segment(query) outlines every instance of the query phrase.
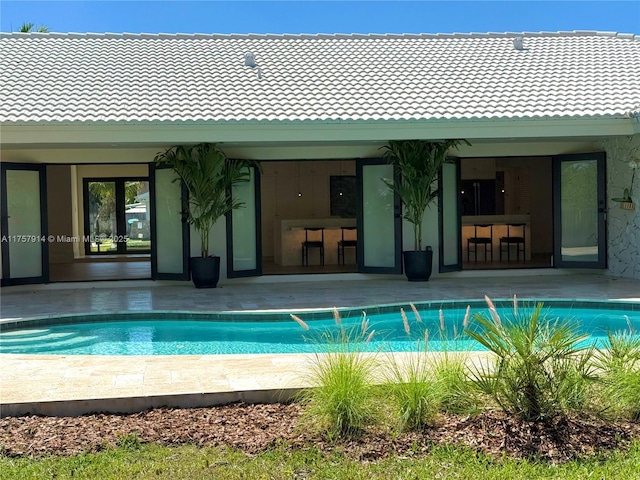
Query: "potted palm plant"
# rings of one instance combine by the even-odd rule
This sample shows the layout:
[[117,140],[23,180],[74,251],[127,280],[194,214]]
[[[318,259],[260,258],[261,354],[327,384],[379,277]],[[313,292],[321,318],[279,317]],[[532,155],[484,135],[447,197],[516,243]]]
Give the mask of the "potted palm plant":
[[232,210],[243,206],[243,203],[236,201],[231,194],[232,187],[250,178],[250,167],[259,166],[256,162],[249,160],[229,160],[216,144],[202,143],[191,146],[174,146],[156,155],[154,162],[159,166],[170,166],[188,189],[189,200],[186,215],[188,221],[198,233],[201,243],[201,257],[190,257],[190,269],[192,280],[196,288],[213,288],[217,286],[220,274],[220,256],[209,255],[209,236],[211,228],[223,216]]
[[409,281],[428,281],[431,276],[433,252],[431,247],[422,248],[422,224],[425,211],[437,198],[439,193],[436,182],[442,165],[447,161],[447,153],[449,149],[455,148],[462,143],[470,144],[465,140],[448,140],[435,142],[422,140],[402,140],[394,141],[383,147],[385,151],[384,156],[387,161],[398,169],[400,178],[394,183],[385,180],[386,184],[398,194],[403,204],[403,218],[413,225],[414,237],[414,251],[403,251],[404,271]]

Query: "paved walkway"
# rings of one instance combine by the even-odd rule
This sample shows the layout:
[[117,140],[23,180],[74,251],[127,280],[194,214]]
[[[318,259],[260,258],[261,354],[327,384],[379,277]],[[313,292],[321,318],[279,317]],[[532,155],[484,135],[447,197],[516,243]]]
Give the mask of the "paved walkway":
[[[230,281],[213,290],[198,290],[185,283],[138,281],[8,287],[1,290],[0,318],[2,322],[54,315],[94,312],[172,310],[187,311],[292,310],[301,311],[310,308],[353,307],[439,300],[478,300],[487,295],[495,299],[510,298],[516,293],[519,298],[606,299],[640,302],[640,281],[595,274],[573,274],[552,270],[510,272],[510,276],[471,272],[436,278],[426,283],[411,283],[398,276],[369,278],[360,275],[289,277],[268,277]],[[79,414],[92,411],[134,411],[161,405],[194,406],[227,402],[236,400],[259,401],[284,399],[307,382],[304,377],[311,357],[303,355],[265,355],[117,357],[36,355],[20,355],[0,354],[0,415],[15,415],[27,413],[56,414]]]

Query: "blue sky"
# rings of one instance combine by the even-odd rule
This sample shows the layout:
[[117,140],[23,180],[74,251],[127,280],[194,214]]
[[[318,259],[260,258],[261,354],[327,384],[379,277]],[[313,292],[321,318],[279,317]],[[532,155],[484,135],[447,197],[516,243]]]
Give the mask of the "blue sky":
[[122,0],[102,1],[91,0],[57,1],[0,0],[1,32],[17,30],[24,21],[46,26],[53,32],[80,32],[251,33],[421,33],[586,30],[614,31],[640,34],[640,0],[612,1],[452,1],[429,2],[425,1],[252,1],[126,1]]

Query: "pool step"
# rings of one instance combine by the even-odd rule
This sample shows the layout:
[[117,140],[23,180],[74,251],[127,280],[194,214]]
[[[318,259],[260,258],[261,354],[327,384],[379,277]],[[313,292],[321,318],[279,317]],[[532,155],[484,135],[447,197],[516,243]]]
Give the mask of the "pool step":
[[16,330],[4,332],[0,332],[0,340],[5,341],[3,340],[22,338],[26,338],[39,337],[50,333],[51,329],[32,329],[28,330]]
[[58,332],[54,333],[49,330],[39,330],[37,334],[29,332],[19,335],[0,334],[0,345],[5,346],[28,346],[45,342],[53,342],[73,337],[77,335],[75,332]]
[[62,348],[72,349],[92,345],[96,339],[95,337],[78,336],[77,332],[54,332],[48,329],[36,329],[32,330],[22,330],[0,333],[0,353],[45,353],[51,351],[56,351]]
[[65,336],[58,335],[52,335],[49,339],[45,341],[41,339],[36,343],[35,341],[31,343],[26,342],[18,343],[8,343],[4,339],[0,340],[0,353],[23,353],[27,354],[36,353],[45,353],[51,351],[57,351],[61,349],[71,350],[71,349],[83,347],[95,344],[97,339],[96,337],[79,337],[74,334],[65,334]]

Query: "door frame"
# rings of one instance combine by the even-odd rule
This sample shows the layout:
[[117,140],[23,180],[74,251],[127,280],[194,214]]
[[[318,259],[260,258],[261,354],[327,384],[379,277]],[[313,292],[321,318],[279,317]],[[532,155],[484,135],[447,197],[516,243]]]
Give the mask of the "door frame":
[[7,170],[35,171],[39,173],[40,213],[40,230],[41,236],[38,240],[41,246],[41,275],[34,277],[11,278],[10,258],[9,249],[10,241],[2,241],[1,249],[2,261],[2,278],[0,282],[1,286],[47,283],[49,282],[49,248],[47,243],[51,240],[48,235],[48,221],[46,175],[46,164],[32,164],[24,163],[2,162],[0,172],[1,199],[2,203],[0,210],[0,229],[2,240],[10,236],[9,225],[7,188]]
[[240,270],[236,271],[233,267],[233,211],[226,214],[226,231],[227,253],[227,278],[236,278],[258,276],[262,276],[263,272],[262,261],[262,230],[261,201],[261,172],[259,167],[251,167],[254,172],[254,197],[255,203],[256,259],[256,269]]
[[[91,252],[91,237],[89,217],[89,183],[98,182],[106,183],[113,182],[115,185],[115,208],[117,237],[126,236],[126,228],[125,208],[126,204],[124,186],[126,182],[131,181],[149,182],[149,192],[151,192],[151,184],[150,177],[137,176],[135,177],[85,177],[82,179],[83,199],[83,223],[85,235],[89,240],[84,242],[84,250],[85,256],[104,255],[121,255],[150,254],[152,249],[129,252],[126,249],[126,241],[116,243],[116,252]],[[150,233],[152,248],[153,246],[153,237]]]
[[168,166],[159,167],[154,162],[149,165],[149,181],[150,209],[151,213],[150,218],[151,242],[151,278],[154,280],[190,280],[189,264],[190,250],[190,226],[187,219],[188,203],[188,191],[183,181],[180,181],[181,197],[181,215],[182,237],[182,257],[183,271],[180,273],[168,273],[158,272],[157,227],[156,204],[155,200],[156,194],[156,170],[172,169]]
[[[606,152],[594,152],[592,153],[558,155],[552,157],[552,183],[553,205],[553,234],[554,268],[580,268],[607,269],[607,249],[608,243],[607,239],[606,208]],[[565,161],[579,161],[582,160],[597,160],[597,198],[598,210],[597,214],[598,224],[597,228],[598,234],[598,260],[593,262],[570,262],[562,260],[562,223],[561,200],[561,164]]]
[[[357,201],[357,268],[359,273],[392,274],[402,274],[403,270],[402,255],[403,248],[402,231],[402,204],[399,196],[394,190],[394,243],[395,241],[394,255],[395,265],[392,267],[369,267],[364,264],[364,248],[366,241],[364,234],[363,174],[363,167],[370,165],[388,165],[388,162],[383,158],[360,158],[356,160],[356,179]],[[393,167],[395,183],[399,180],[399,171],[397,167]]]
[[438,202],[439,250],[439,273],[458,271],[462,271],[462,257],[463,253],[462,242],[462,199],[460,194],[461,188],[461,165],[460,158],[456,157],[449,157],[445,163],[456,165],[456,193],[457,235],[458,263],[447,265],[444,264],[444,224],[443,203],[444,199],[443,186],[443,175],[441,167],[438,177]]

